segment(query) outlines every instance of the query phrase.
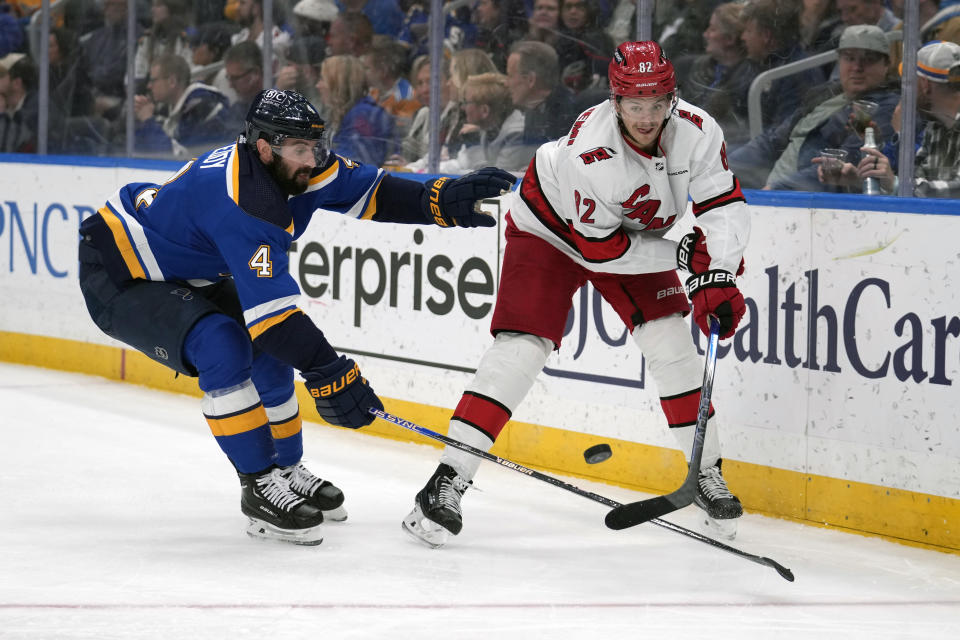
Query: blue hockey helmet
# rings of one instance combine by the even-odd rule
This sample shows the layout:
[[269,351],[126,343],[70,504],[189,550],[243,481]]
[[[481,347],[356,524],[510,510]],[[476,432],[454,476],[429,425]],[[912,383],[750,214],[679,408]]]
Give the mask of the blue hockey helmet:
[[317,141],[315,152],[317,164],[322,166],[329,152],[327,147],[325,123],[316,108],[300,93],[290,90],[267,89],[260,92],[253,101],[246,116],[243,138],[252,150],[256,150],[256,141],[262,137],[274,148],[280,147],[285,138],[293,138]]

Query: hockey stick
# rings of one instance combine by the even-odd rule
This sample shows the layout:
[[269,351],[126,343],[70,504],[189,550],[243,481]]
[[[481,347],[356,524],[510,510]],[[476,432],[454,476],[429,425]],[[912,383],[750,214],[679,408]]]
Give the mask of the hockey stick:
[[[621,503],[592,492],[584,490],[556,478],[487,452],[381,410],[371,407],[369,413],[381,419],[466,452],[477,457],[494,462],[502,466],[530,477],[537,479],[612,508],[621,507]],[[654,517],[650,522],[659,526],[743,558],[755,563],[773,568],[785,580],[794,582],[793,572],[772,559],[748,553],[678,525]]]
[[710,320],[710,331],[697,420],[687,475],[682,485],[672,493],[626,504],[616,507],[606,515],[605,522],[608,527],[615,530],[620,530],[643,523],[683,508],[693,503],[698,487],[698,481],[714,377],[719,331],[719,321],[711,315]]

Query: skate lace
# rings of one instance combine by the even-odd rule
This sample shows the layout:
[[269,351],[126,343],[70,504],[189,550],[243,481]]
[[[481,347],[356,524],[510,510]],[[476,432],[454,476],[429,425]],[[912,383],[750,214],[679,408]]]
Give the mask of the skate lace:
[[291,488],[295,491],[306,494],[311,495],[323,485],[323,480],[314,476],[301,462],[281,470],[289,481]]
[[303,499],[292,491],[290,487],[290,483],[280,469],[275,469],[269,473],[257,478],[256,482],[259,491],[264,499],[281,509],[289,511],[295,506],[303,502]]
[[470,484],[458,475],[456,475],[452,478],[448,477],[441,478],[438,494],[438,500],[441,505],[461,515],[460,503],[460,499]]
[[701,491],[707,498],[712,500],[717,499],[733,498],[733,494],[729,491],[721,474],[719,467],[714,466],[701,471],[699,477],[699,486]]

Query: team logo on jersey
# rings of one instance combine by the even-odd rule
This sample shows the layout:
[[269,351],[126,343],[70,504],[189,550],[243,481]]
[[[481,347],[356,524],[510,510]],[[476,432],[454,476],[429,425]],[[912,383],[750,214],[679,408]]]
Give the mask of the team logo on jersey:
[[655,170],[659,172],[659,171],[663,171],[665,167],[665,164],[661,161],[656,161],[655,164]]
[[702,117],[698,115],[682,109],[677,109],[676,113],[679,117],[683,118],[689,121],[702,130],[703,121]]
[[616,151],[609,147],[597,147],[578,155],[586,166],[587,165],[600,161],[612,158]]
[[625,217],[637,223],[645,230],[655,230],[668,227],[673,224],[678,216],[672,215],[665,219],[657,216],[661,204],[661,200],[646,199],[650,192],[650,186],[645,184],[635,190],[628,199],[621,203]]

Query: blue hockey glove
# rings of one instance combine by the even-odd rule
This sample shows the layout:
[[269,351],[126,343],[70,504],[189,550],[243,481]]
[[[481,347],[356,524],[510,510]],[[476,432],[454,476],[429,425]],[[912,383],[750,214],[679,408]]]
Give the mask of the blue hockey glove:
[[495,226],[497,222],[495,217],[480,210],[477,205],[480,200],[499,197],[511,189],[517,179],[512,174],[494,167],[486,167],[457,178],[441,177],[426,185],[421,204],[426,216],[440,227],[488,227]]
[[320,417],[330,424],[356,429],[371,423],[374,418],[368,411],[371,406],[383,410],[383,405],[367,381],[361,375],[358,365],[351,359],[341,356],[334,362],[302,372],[305,379],[305,385],[314,400]]

